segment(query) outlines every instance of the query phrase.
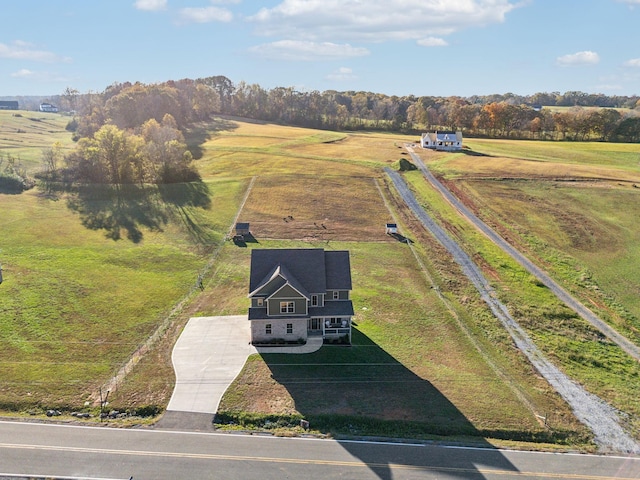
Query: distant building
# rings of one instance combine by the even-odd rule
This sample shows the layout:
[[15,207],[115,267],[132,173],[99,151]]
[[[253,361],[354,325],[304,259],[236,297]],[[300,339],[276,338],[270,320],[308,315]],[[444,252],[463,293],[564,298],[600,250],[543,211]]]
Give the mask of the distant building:
[[47,103],[41,103],[39,107],[39,111],[44,112],[54,113],[58,112],[58,107],[54,105]]
[[390,234],[397,234],[398,232],[398,228],[396,223],[387,223],[385,227],[385,233]]
[[0,110],[17,110],[19,109],[19,105],[18,101],[0,101]]
[[462,132],[458,131],[457,132],[451,131],[434,131],[436,132],[423,133],[421,139],[421,147],[431,149],[442,151],[456,151],[462,149]]

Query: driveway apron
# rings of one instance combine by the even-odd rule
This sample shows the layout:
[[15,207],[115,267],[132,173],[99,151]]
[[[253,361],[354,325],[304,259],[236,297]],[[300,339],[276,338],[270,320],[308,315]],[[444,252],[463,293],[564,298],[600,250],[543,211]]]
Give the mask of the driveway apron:
[[176,376],[176,386],[166,411],[173,411],[214,414],[225,391],[242,369],[249,355],[257,352],[250,344],[250,324],[246,315],[242,316],[197,317],[190,319],[175,346],[172,355],[172,360]]

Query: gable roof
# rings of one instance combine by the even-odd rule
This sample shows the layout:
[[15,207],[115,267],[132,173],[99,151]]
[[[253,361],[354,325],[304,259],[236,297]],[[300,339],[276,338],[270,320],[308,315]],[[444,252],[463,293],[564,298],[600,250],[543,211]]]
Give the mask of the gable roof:
[[279,275],[297,290],[306,295],[313,293],[322,293],[329,289],[351,289],[351,279],[349,257],[348,251],[330,251],[326,252],[322,249],[253,249],[251,255],[250,283],[249,288],[250,296]]
[[306,298],[310,298],[310,294],[297,280],[293,275],[289,273],[285,266],[278,264],[273,269],[253,290],[250,290],[249,297],[260,295],[270,297],[280,290],[286,285],[290,286],[299,293]]

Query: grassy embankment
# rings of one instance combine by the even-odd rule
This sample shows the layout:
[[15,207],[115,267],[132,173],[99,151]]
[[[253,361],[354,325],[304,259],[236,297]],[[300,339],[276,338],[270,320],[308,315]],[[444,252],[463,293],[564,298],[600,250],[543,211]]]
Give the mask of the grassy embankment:
[[[638,219],[640,191],[634,186],[640,181],[640,150],[637,145],[611,144],[562,144],[473,140],[468,143],[474,151],[487,156],[427,154],[422,155],[476,211],[481,217],[549,272],[586,305],[635,343],[640,344],[640,304],[637,293],[640,289],[640,275],[635,267],[640,260]],[[637,380],[640,373],[639,363],[632,359],[564,306],[532,277],[475,232],[462,226],[450,229],[485,265],[485,269],[495,273],[494,278],[511,310],[544,351],[572,377],[628,415],[631,427],[638,434],[640,430],[640,387]],[[434,205],[433,193],[419,181],[413,181],[427,203]],[[440,216],[454,223],[456,217],[447,206],[434,207]]]

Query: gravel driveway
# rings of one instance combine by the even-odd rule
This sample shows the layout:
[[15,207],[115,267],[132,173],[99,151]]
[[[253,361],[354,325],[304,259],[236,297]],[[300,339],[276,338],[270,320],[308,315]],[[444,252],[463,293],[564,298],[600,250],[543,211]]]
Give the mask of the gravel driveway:
[[[640,453],[640,445],[621,427],[621,420],[617,411],[598,397],[588,392],[562,372],[546,358],[527,334],[511,316],[506,306],[497,299],[494,291],[480,269],[463,250],[427,213],[420,205],[399,173],[387,168],[386,171],[405,202],[421,222],[450,253],[476,288],[493,313],[501,322],[510,334],[516,345],[527,357],[544,378],[551,384],[571,407],[576,417],[592,431],[599,447],[603,452]],[[410,153],[425,174],[426,168],[418,157]]]

